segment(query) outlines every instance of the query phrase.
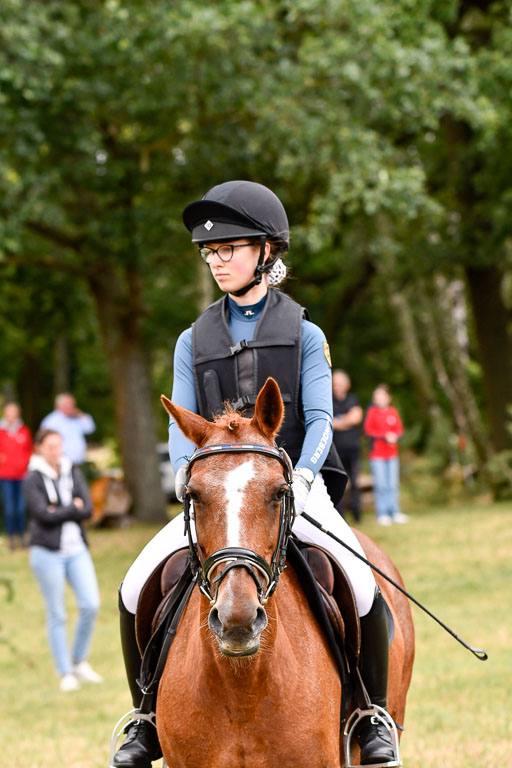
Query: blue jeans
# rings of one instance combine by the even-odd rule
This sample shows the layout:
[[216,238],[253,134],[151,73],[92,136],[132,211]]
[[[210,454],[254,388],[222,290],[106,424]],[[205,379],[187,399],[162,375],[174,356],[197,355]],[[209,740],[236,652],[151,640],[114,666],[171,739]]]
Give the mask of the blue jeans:
[[6,532],[9,537],[16,535],[23,535],[26,527],[25,518],[25,504],[22,492],[22,480],[15,480],[1,479],[0,486],[2,492]]
[[[75,555],[65,556],[41,546],[31,546],[30,551],[30,565],[37,580],[43,596],[46,608],[47,630],[50,647],[58,674],[63,675],[71,672],[72,665],[87,659],[91,639],[100,602],[98,586],[93,563],[88,550],[84,549]],[[68,581],[75,595],[79,612],[75,629],[72,653],[68,649],[66,621],[65,592],[66,579]]]
[[388,459],[370,459],[370,466],[374,481],[374,498],[377,518],[388,516],[391,517],[395,514],[400,512],[399,495],[399,459],[396,457]]

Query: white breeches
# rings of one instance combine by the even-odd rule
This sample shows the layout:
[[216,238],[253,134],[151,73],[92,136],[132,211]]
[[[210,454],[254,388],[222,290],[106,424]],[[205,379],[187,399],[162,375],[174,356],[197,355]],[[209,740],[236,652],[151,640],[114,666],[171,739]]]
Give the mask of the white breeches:
[[[179,514],[149,541],[127,572],[121,588],[121,593],[124,604],[130,612],[135,613],[140,592],[145,582],[157,565],[171,553],[189,545],[184,532],[183,514]],[[370,611],[374,598],[376,584],[370,567],[361,561],[322,531],[318,529],[302,517],[297,517],[293,525],[293,531],[301,541],[317,544],[329,551],[343,567],[353,587],[359,615],[364,616]],[[306,502],[305,511],[353,549],[364,556],[364,552],[352,530],[336,510],[328,494],[322,477],[319,473],[315,478]]]

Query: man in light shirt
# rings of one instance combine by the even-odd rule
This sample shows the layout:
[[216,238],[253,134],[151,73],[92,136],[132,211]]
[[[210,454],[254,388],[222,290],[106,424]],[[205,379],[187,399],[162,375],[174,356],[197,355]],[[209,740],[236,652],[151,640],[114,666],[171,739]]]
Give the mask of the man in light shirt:
[[63,444],[63,453],[75,464],[79,465],[84,462],[87,448],[87,444],[84,436],[95,432],[96,426],[91,416],[77,409],[75,399],[70,393],[59,393],[55,399],[55,410],[46,416],[39,426],[43,429],[51,429],[56,431],[62,436]]

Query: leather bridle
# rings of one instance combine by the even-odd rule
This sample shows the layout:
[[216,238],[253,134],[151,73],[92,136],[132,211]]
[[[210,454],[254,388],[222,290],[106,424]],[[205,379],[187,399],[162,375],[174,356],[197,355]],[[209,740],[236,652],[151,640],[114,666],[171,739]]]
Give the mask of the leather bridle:
[[[185,533],[188,537],[189,563],[199,589],[209,600],[211,604],[215,604],[220,584],[229,571],[235,568],[242,567],[246,569],[256,583],[260,604],[264,605],[276,589],[280,575],[285,566],[287,546],[294,514],[293,494],[291,488],[293,468],[290,458],[283,449],[256,444],[237,443],[209,445],[196,450],[187,464],[187,482],[184,499],[184,513]],[[197,460],[220,453],[254,453],[278,460],[282,465],[287,486],[281,503],[277,541],[270,564],[259,554],[249,549],[241,547],[227,547],[217,550],[205,560],[199,542],[195,545],[192,535],[191,521],[194,516],[191,510],[193,503],[188,487],[191,467]],[[222,562],[227,564],[211,582],[212,573]]]

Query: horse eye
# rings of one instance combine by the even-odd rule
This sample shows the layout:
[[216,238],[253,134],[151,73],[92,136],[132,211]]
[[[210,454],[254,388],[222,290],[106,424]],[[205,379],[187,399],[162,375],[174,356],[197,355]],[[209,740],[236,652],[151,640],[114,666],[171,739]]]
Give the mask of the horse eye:
[[274,496],[274,501],[282,501],[285,495],[286,491],[286,487],[282,487],[277,490],[277,491]]
[[191,500],[196,503],[200,502],[200,498],[198,493],[191,489],[187,489],[187,493]]

